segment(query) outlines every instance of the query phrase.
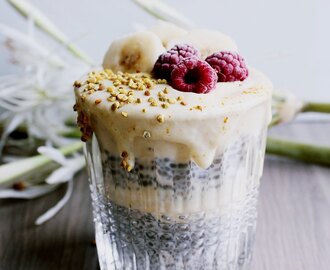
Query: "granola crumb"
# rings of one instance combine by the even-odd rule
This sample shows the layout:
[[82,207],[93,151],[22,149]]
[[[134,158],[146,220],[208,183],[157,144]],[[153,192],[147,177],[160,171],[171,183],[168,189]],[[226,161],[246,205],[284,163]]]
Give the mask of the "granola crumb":
[[134,103],[135,100],[133,96],[129,95],[131,96],[128,96],[128,100],[127,98],[128,103]]
[[107,101],[113,102],[116,101],[116,97],[115,96],[111,96],[107,98]]
[[117,100],[118,99],[122,101],[124,101],[128,100],[128,98],[125,94],[118,94],[117,96]]
[[165,94],[163,91],[159,91],[158,93],[158,97],[162,98],[163,96],[164,98]]
[[176,102],[174,98],[169,98],[168,97],[167,102],[171,104],[175,104]]
[[164,110],[165,109],[169,108],[169,105],[166,103],[162,103],[161,106]]
[[128,152],[127,151],[123,151],[121,154],[121,157],[124,158],[128,158]]
[[159,115],[158,114],[156,118],[159,123],[164,123],[165,120],[164,115],[160,114]]
[[108,87],[107,87],[106,91],[107,89],[107,92],[111,93],[115,90],[114,87],[110,86]]
[[73,86],[76,87],[81,87],[82,83],[82,82],[77,80],[77,81],[74,82]]
[[150,138],[151,138],[151,135],[150,131],[145,130],[143,133],[143,138],[147,139]]
[[147,101],[151,103],[156,101],[155,100],[153,97],[150,97],[150,99],[149,97]]
[[120,103],[118,102],[116,102],[112,104],[111,109],[113,111],[117,110],[120,106]]

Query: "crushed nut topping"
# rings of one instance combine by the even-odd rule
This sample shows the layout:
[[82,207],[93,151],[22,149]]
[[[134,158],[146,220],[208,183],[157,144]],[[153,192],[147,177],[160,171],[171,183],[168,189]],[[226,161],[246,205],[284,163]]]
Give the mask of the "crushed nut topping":
[[202,111],[203,110],[202,106],[198,105],[193,107],[194,109]]
[[162,103],[161,106],[164,110],[165,109],[169,108],[169,105],[166,103]]
[[116,102],[112,104],[111,109],[113,111],[117,110],[120,106],[120,103],[118,102]]
[[176,102],[177,101],[173,98],[169,98],[168,97],[167,102],[171,104],[175,104]]
[[81,87],[82,83],[82,82],[77,80],[77,81],[74,82],[73,86],[76,87]]
[[158,114],[156,118],[159,123],[163,123],[165,120],[164,115],[160,114],[159,115]]
[[143,133],[143,137],[146,139],[151,138],[151,135],[150,131],[146,131],[146,129]]
[[121,157],[124,158],[128,158],[128,153],[125,151],[124,151],[121,153]]

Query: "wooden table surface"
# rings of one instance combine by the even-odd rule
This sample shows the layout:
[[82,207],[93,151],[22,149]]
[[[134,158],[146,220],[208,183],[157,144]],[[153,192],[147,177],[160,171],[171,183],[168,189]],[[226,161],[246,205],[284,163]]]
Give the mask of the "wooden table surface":
[[[264,174],[262,181],[256,244],[252,270],[330,270],[330,169],[282,159],[267,157],[265,164]],[[49,195],[32,201],[10,200],[0,200],[0,270],[35,270],[98,269],[96,249],[92,242],[94,238],[91,208],[86,173],[81,173],[75,179],[74,194],[63,210],[54,218],[42,226],[35,226],[34,222],[37,216],[56,203],[64,191],[63,187]],[[299,122],[274,128],[270,134],[283,137],[301,139],[305,141],[330,145],[330,122],[304,123]]]

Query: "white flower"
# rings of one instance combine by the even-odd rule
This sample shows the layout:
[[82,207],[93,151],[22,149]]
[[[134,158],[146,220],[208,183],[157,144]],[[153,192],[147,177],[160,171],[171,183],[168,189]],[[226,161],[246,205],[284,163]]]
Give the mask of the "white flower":
[[283,123],[291,121],[301,112],[303,108],[305,103],[296,97],[296,96],[289,92],[282,92],[277,90],[277,91],[273,93],[272,100],[272,121],[270,125],[271,126],[281,123]]
[[73,181],[69,181],[67,185],[67,190],[65,194],[62,198],[55,206],[51,208],[43,214],[37,218],[36,222],[35,223],[36,225],[40,225],[47,221],[57,214],[65,205],[69,200],[72,194],[73,188]]
[[[50,174],[45,180],[46,184],[37,185],[33,185],[27,181],[27,187],[21,191],[17,191],[8,188],[0,190],[0,199],[7,198],[32,199],[42,196],[51,192],[57,188],[62,183],[66,182],[68,185],[67,191],[62,199],[58,203],[39,218],[36,222],[38,225],[46,221],[58,213],[69,199],[72,193],[72,184],[74,175],[84,167],[85,163],[83,155],[76,152],[83,147],[80,141],[64,147],[59,150],[50,146],[39,147],[38,150],[41,155],[25,159],[15,161],[1,166],[0,169],[0,183],[7,183],[25,174],[29,174],[31,171],[38,170],[54,161],[61,166]],[[71,154],[74,153],[71,158],[67,158],[65,155]]]
[[69,181],[73,179],[74,174],[82,169],[85,165],[85,160],[83,156],[78,154],[71,158],[66,158],[58,149],[51,147],[39,147],[38,150],[39,153],[47,156],[55,161],[61,165],[61,167],[53,171],[45,180],[46,183],[51,184],[61,183]]
[[[74,153],[82,148],[81,142],[77,142],[67,145],[70,140],[60,134],[74,130],[70,123],[74,122],[75,116],[72,107],[74,103],[73,87],[72,86],[73,80],[86,73],[91,67],[89,57],[72,43],[52,22],[28,1],[16,0],[7,0],[12,6],[28,19],[28,35],[0,23],[0,35],[4,36],[6,40],[5,44],[10,54],[11,61],[24,69],[21,74],[4,76],[0,77],[0,124],[3,131],[0,138],[0,158],[5,143],[9,134],[20,126],[24,126],[29,136],[44,140],[46,145],[64,146],[59,150],[50,146],[38,148],[40,155],[10,162],[0,166],[0,185],[8,186],[19,178],[34,173],[34,175],[44,167],[48,174],[47,178],[36,181],[26,180],[26,189],[19,191],[7,188],[0,190],[0,198],[11,198],[32,199],[46,194],[52,191],[62,183],[67,183],[68,187],[64,197],[52,208],[37,219],[36,224],[40,224],[46,221],[56,214],[66,203],[72,194],[73,180],[74,174],[83,168],[85,163],[82,155],[77,153],[70,158],[64,156]],[[52,49],[36,40],[33,35],[35,26],[41,29],[61,45]],[[58,169],[50,173],[48,167],[53,161],[60,165]],[[60,57],[61,51],[70,52],[74,58]],[[45,184],[34,185],[34,181],[39,183],[43,180]]]
[[72,85],[74,78],[78,78],[88,70],[89,66],[80,61],[65,61],[54,53],[45,49],[31,37],[6,26],[0,24],[0,32],[10,41],[10,45],[9,49],[15,62],[23,66],[25,70],[24,74],[0,77],[0,121],[5,128],[0,141],[0,153],[8,135],[20,125],[26,125],[28,134],[31,136],[49,141],[58,146],[66,144],[68,140],[60,134],[72,129],[65,123],[76,118],[72,108],[74,101],[73,89]]
[[43,185],[38,185],[27,187],[26,189],[19,191],[12,189],[4,189],[0,190],[0,199],[14,198],[21,199],[34,199],[40,197],[49,193],[55,190],[59,185],[60,184],[53,185],[45,184],[41,184]]
[[65,205],[70,198],[72,194],[73,186],[73,178],[76,172],[80,171],[85,165],[85,160],[82,155],[78,154],[71,158],[67,158],[57,149],[49,146],[47,147],[39,147],[38,150],[39,153],[47,156],[55,161],[61,165],[61,167],[53,171],[44,181],[50,185],[52,185],[67,182],[67,190],[65,194],[61,200],[57,204],[42,215],[35,221],[36,225],[40,225],[50,219],[60,211]]

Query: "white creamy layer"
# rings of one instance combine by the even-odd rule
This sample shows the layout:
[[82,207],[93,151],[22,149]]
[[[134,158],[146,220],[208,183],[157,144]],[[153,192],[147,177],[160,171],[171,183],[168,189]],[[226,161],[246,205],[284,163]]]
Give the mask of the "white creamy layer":
[[159,188],[156,189],[152,186],[143,187],[135,183],[130,183],[128,188],[109,186],[107,192],[107,197],[112,201],[121,206],[132,209],[138,210],[144,213],[151,213],[154,215],[160,215],[165,213],[170,216],[174,217],[183,213],[188,214],[203,212],[206,214],[210,213],[225,214],[239,209],[253,199],[259,184],[259,177],[248,177],[242,175],[242,178],[228,179],[218,188],[214,188],[206,190],[200,185],[194,185],[194,190],[191,189],[189,199],[185,198],[181,195],[174,196],[174,190]]
[[[145,96],[144,91],[134,91],[134,98],[141,98],[141,103],[127,104],[115,111],[111,110],[112,102],[106,101],[110,94],[106,91],[97,91],[87,97],[82,101],[81,96],[86,86],[76,87],[75,90],[77,105],[88,117],[92,128],[102,148],[115,155],[119,155],[124,151],[128,153],[128,161],[133,167],[135,157],[168,157],[178,162],[183,162],[189,160],[193,161],[202,168],[206,168],[212,163],[214,156],[243,134],[258,134],[271,120],[271,107],[270,103],[272,86],[271,82],[260,72],[250,68],[248,78],[242,82],[217,83],[217,88],[207,94],[188,93],[179,91],[166,84],[159,84],[150,90],[150,96]],[[176,99],[181,95],[186,105],[184,106],[177,102],[164,109],[160,106],[151,106],[146,100],[151,97],[158,101],[158,95],[165,87],[169,90],[166,97]],[[112,85],[112,81],[106,80],[101,83],[107,87]],[[159,114],[165,118],[162,124],[156,119]],[[127,113],[127,117],[122,116],[122,112]],[[198,105],[202,110],[196,109]],[[97,104],[97,100],[102,102]],[[146,112],[141,111],[146,108]]]
[[[222,165],[217,164],[214,168],[208,171],[208,184],[198,179],[198,175],[190,175],[190,185],[179,188],[177,192],[173,190],[174,180],[161,183],[163,176],[156,174],[156,181],[161,185],[167,185],[173,188],[165,188],[161,187],[139,185],[138,183],[126,182],[127,186],[124,188],[119,185],[109,184],[107,186],[106,195],[108,199],[119,205],[132,209],[139,210],[144,213],[151,213],[156,216],[165,213],[175,218],[182,213],[191,214],[202,212],[212,215],[214,213],[223,215],[250,205],[254,199],[255,201],[262,170],[264,158],[265,134],[266,130],[263,130],[256,136],[245,137],[242,141],[235,142],[239,145],[246,144],[241,150],[237,149],[237,155],[233,156],[231,151],[225,153],[222,159]],[[222,171],[221,173],[218,171],[219,165]],[[111,179],[106,179],[107,184]]]

